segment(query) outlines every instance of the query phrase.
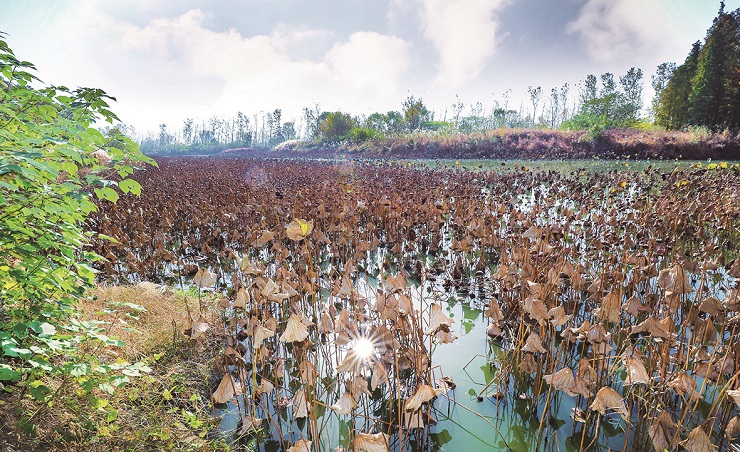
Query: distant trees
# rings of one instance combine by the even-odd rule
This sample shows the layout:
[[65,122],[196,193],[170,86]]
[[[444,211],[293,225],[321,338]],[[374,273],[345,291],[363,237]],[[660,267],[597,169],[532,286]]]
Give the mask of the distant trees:
[[599,134],[604,130],[615,128],[632,127],[640,121],[640,112],[643,106],[642,97],[642,81],[643,73],[641,69],[632,67],[624,76],[619,77],[618,84],[613,73],[603,73],[598,80],[594,74],[588,75],[582,84],[579,97],[580,104],[576,115],[563,124],[564,128],[587,130],[595,134]]
[[424,104],[421,98],[417,99],[410,95],[403,103],[403,117],[409,131],[419,130],[424,122],[433,120],[433,116]]
[[659,66],[659,74],[668,78],[665,88],[656,92],[655,105],[655,119],[657,124],[673,130],[689,126],[703,126],[715,131],[725,129],[736,130],[740,129],[740,9],[730,13],[724,12],[724,2],[719,13],[707,33],[704,43],[696,42],[683,64],[671,71],[670,63]]

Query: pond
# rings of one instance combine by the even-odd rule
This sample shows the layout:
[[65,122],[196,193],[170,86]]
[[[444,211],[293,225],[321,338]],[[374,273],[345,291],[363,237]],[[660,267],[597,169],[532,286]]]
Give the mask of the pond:
[[217,367],[214,395],[223,433],[247,449],[356,450],[577,450],[644,449],[710,440],[726,446],[740,420],[732,396],[737,385],[737,339],[740,178],[736,164],[665,169],[646,164],[611,163],[598,171],[586,166],[558,171],[514,162],[476,164],[473,171],[455,162],[336,162],[193,159],[161,159],[159,169],[136,173],[144,188],[142,198],[122,198],[116,206],[103,205],[94,225],[120,243],[98,243],[98,252],[109,260],[100,268],[113,278],[158,280],[197,285],[222,293],[225,352]]

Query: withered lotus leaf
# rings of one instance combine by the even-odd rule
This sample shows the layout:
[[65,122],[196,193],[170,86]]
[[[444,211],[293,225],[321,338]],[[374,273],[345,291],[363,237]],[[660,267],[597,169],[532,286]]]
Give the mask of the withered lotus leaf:
[[361,369],[364,361],[363,357],[358,354],[354,349],[349,349],[341,363],[337,367],[335,371],[339,373],[350,372],[358,373]]
[[412,396],[408,398],[404,406],[406,411],[415,411],[419,409],[422,405],[422,404],[430,401],[436,397],[441,391],[436,390],[432,386],[425,384],[420,384]]
[[271,393],[274,389],[274,385],[266,378],[262,378],[260,382],[259,391],[260,393],[267,394]]
[[386,285],[389,289],[401,292],[406,289],[406,281],[403,275],[399,275],[393,276],[389,276],[386,280]]
[[501,311],[501,308],[496,300],[491,300],[489,306],[485,312],[485,315],[491,318],[495,322],[503,321],[504,317]]
[[565,324],[570,320],[571,316],[565,314],[564,306],[560,305],[547,312],[550,317],[550,321],[552,325],[556,328]]
[[208,269],[202,268],[197,271],[197,272],[194,278],[193,283],[200,288],[209,287],[213,286],[216,282],[218,277],[216,274],[211,272]]
[[740,408],[740,389],[736,389],[734,390],[727,390],[727,394]]
[[671,418],[670,414],[665,410],[661,410],[661,411],[648,428],[648,434],[652,441],[656,451],[673,450],[677,445],[679,438],[677,434],[677,426]]
[[624,357],[625,365],[627,370],[627,374],[625,382],[625,385],[644,384],[649,385],[650,381],[650,378],[644,365],[641,359],[634,355]]
[[295,419],[308,417],[309,413],[311,412],[311,408],[306,397],[305,390],[301,389],[294,395],[293,408],[293,416]]
[[424,429],[427,422],[431,425],[436,424],[436,420],[430,413],[428,414],[423,411],[425,410],[419,410],[411,412],[404,412],[404,424],[407,429]]
[[572,369],[566,367],[561,369],[553,374],[544,375],[544,380],[556,390],[560,390],[564,391],[571,396],[577,395],[570,390],[575,386],[575,382]]
[[699,307],[700,312],[708,313],[711,316],[716,316],[724,312],[724,307],[720,301],[716,297],[712,296],[703,300]]
[[546,349],[543,347],[540,336],[536,333],[532,332],[528,337],[524,345],[521,350],[525,352],[532,353],[546,353]]
[[663,324],[658,321],[653,317],[649,317],[639,324],[631,327],[630,334],[633,335],[641,334],[646,335],[650,335],[657,338],[666,339],[671,338],[671,333],[665,328]]
[[729,422],[725,431],[725,435],[728,440],[732,441],[740,435],[740,416],[734,416]]
[[602,320],[608,320],[612,322],[618,322],[620,318],[621,302],[622,297],[620,293],[615,293],[614,291],[610,291],[607,295],[602,298],[600,307],[593,313]]
[[358,407],[358,405],[354,399],[349,391],[345,391],[342,397],[333,405],[330,408],[336,412],[341,415],[346,415],[351,414],[354,409]]
[[307,360],[305,360],[300,363],[299,368],[300,377],[303,384],[309,385],[313,385],[315,382],[318,374],[316,368],[313,363]]
[[649,311],[649,308],[645,307],[637,298],[633,296],[628,299],[622,306],[623,310],[634,317],[637,317],[640,313],[644,312]]
[[668,386],[681,396],[689,396],[691,400],[694,400],[703,398],[701,394],[696,391],[696,382],[685,372],[680,372],[674,379],[668,382]]
[[598,411],[601,415],[605,415],[609,411],[617,412],[624,420],[629,421],[629,412],[622,397],[615,390],[608,386],[603,386],[597,393],[594,400],[590,406],[590,409]]
[[286,450],[286,452],[312,452],[311,445],[312,447],[312,441],[301,439],[296,441],[293,445]]
[[239,431],[239,435],[244,435],[251,432],[256,431],[259,429],[262,423],[263,419],[254,417],[249,415],[243,417]]
[[241,385],[230,373],[226,373],[221,380],[219,385],[212,395],[212,399],[217,403],[223,404],[228,402],[234,398],[238,394],[242,393]]
[[713,452],[717,448],[712,444],[710,439],[701,426],[696,426],[689,434],[686,440],[681,443],[684,449],[688,452]]
[[525,353],[519,365],[520,370],[525,373],[531,374],[539,370],[540,366],[535,359],[533,353]]
[[290,240],[295,241],[300,241],[306,238],[312,231],[314,226],[313,221],[306,221],[301,219],[295,218],[286,227],[286,234]]
[[525,299],[524,306],[524,310],[532,319],[537,321],[540,325],[544,325],[544,322],[550,318],[547,308],[543,301],[538,299],[531,295]]
[[289,295],[285,293],[281,293],[279,287],[272,279],[268,279],[262,289],[261,293],[267,300],[279,303],[289,298]]
[[309,332],[307,326],[303,324],[298,316],[291,314],[288,320],[288,322],[285,330],[280,337],[280,342],[300,342],[304,340],[308,337]]
[[247,304],[249,301],[249,295],[243,286],[238,290],[234,306],[235,308],[239,308],[246,311]]
[[370,387],[374,392],[381,384],[385,384],[389,383],[387,371],[384,364],[378,361],[374,363],[373,368]]
[[206,318],[201,315],[197,320],[191,323],[190,334],[190,339],[194,340],[198,338],[209,329],[209,324]]
[[358,433],[354,440],[353,445],[355,452],[386,452],[390,451],[389,438],[387,434],[381,432],[373,434],[365,433]]
[[359,400],[364,395],[370,396],[371,394],[368,388],[368,384],[366,378],[360,375],[356,375],[349,386],[349,390],[355,400]]
[[253,348],[259,348],[264,340],[271,337],[275,335],[274,331],[264,327],[261,325],[256,325],[254,329],[253,338]]
[[430,313],[429,328],[425,334],[434,334],[441,325],[445,325],[449,327],[455,321],[443,313],[441,305],[434,303],[430,303]]
[[693,292],[694,290],[690,283],[686,272],[680,264],[675,264],[669,268],[660,271],[658,279],[658,283],[661,288],[665,290],[666,295],[679,295]]

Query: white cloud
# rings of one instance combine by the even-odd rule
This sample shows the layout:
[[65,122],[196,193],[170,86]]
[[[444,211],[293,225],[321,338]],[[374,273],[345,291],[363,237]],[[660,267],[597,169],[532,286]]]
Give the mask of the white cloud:
[[610,63],[626,60],[638,61],[647,56],[665,53],[666,49],[675,48],[677,42],[681,42],[679,30],[670,19],[665,6],[657,1],[631,0],[588,0],[579,13],[578,17],[568,25],[568,32],[578,34],[584,43],[589,56],[597,62]]
[[[286,120],[299,116],[301,109],[319,102],[325,109],[340,109],[354,113],[364,113],[369,108],[383,109],[399,103],[403,96],[401,84],[409,67],[411,44],[397,37],[372,32],[358,31],[339,41],[331,31],[318,29],[292,29],[276,23],[271,34],[248,36],[234,29],[219,32],[208,29],[204,24],[209,17],[197,8],[175,17],[162,17],[140,26],[108,16],[92,8],[88,12],[91,26],[76,30],[78,36],[69,44],[77,49],[72,67],[94,67],[96,76],[92,86],[101,86],[120,100],[114,108],[125,122],[133,123],[141,129],[150,129],[162,122],[179,121],[187,117],[206,118],[212,115],[229,115],[242,111],[248,114],[282,108]],[[317,53],[313,42],[321,41],[326,49]],[[76,20],[87,21],[78,15]]]
[[487,60],[495,51],[499,36],[497,36],[498,23],[495,17],[496,13],[507,4],[508,0],[421,0],[424,37],[433,43],[439,55],[439,71],[435,80],[441,85],[460,85],[476,77]]

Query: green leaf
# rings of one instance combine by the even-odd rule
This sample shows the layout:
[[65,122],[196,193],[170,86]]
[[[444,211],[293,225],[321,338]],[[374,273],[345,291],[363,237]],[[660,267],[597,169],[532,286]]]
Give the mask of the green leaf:
[[114,190],[108,187],[95,188],[95,193],[98,198],[102,200],[107,200],[115,203],[118,199],[118,195]]
[[10,366],[6,364],[0,364],[0,381],[11,381],[15,382],[19,381],[22,376],[22,373],[14,369]]
[[136,181],[132,179],[125,179],[119,182],[119,187],[123,193],[131,193],[138,196],[141,194],[141,185]]
[[50,337],[56,334],[56,328],[52,325],[46,322],[32,321],[28,323],[28,327],[39,335],[42,336]]

